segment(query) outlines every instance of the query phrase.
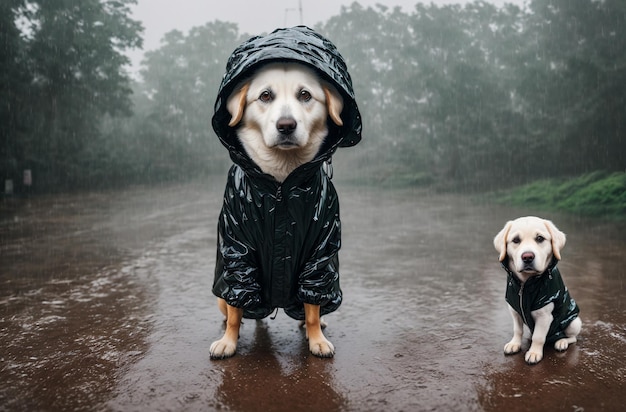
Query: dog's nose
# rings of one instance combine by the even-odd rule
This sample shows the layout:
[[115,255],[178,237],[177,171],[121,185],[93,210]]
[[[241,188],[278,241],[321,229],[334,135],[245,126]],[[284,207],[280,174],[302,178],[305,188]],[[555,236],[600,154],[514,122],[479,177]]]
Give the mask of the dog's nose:
[[526,252],[521,255],[521,257],[523,262],[526,263],[531,263],[534,259],[535,257],[534,253],[530,252]]
[[297,124],[296,120],[290,117],[282,117],[276,122],[276,127],[280,134],[287,135],[293,133],[297,126]]

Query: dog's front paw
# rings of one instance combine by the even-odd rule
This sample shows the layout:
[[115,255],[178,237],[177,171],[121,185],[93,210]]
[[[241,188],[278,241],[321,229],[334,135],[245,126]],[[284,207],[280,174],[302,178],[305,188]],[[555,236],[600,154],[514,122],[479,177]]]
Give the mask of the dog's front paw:
[[223,338],[219,340],[212,343],[210,347],[210,359],[223,359],[231,357],[235,354],[236,350],[237,342],[226,338]]
[[527,364],[532,365],[539,363],[543,358],[543,352],[541,351],[535,351],[534,352],[532,348],[525,354],[525,360]]
[[510,355],[518,353],[521,349],[521,344],[518,340],[514,339],[513,339],[504,346],[504,354],[506,355]]
[[560,352],[566,351],[567,350],[569,346],[569,342],[568,339],[564,338],[556,341],[554,345],[554,349]]
[[333,344],[329,341],[323,337],[315,340],[309,338],[309,346],[310,352],[314,355],[318,357],[325,358],[330,358],[334,356],[334,352],[335,350]]

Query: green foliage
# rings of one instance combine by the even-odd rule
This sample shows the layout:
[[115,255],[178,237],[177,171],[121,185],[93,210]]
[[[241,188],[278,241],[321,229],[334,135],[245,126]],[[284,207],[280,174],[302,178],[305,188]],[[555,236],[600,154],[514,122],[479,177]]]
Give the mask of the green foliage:
[[[141,46],[141,25],[128,17],[133,0],[102,1],[98,0],[62,0],[56,1],[30,0],[26,1],[12,1],[8,10],[2,10],[1,34],[10,38],[7,70],[12,70],[11,78],[0,77],[0,88],[13,87],[20,92],[19,99],[9,97],[9,114],[1,116],[13,120],[3,132],[3,157],[15,163],[15,168],[0,167],[0,172],[4,178],[15,178],[24,169],[32,169],[35,177],[34,182],[39,189],[56,190],[83,184],[85,173],[81,155],[86,146],[100,137],[100,124],[104,114],[131,115],[129,79],[123,68],[129,61],[124,53],[126,49]],[[18,19],[23,27],[15,36]]]
[[555,161],[545,174],[575,174],[602,168],[610,170],[623,170],[626,160],[626,140],[624,134],[626,107],[626,56],[623,52],[626,46],[626,3],[620,0],[595,1],[591,0],[535,0],[530,3],[531,13],[527,19],[528,33],[536,33],[536,42],[523,57],[528,69],[520,72],[521,86],[519,90],[526,103],[526,116],[536,135],[548,138]]
[[[32,77],[28,72],[25,56],[26,46],[15,23],[16,19],[21,15],[20,11],[24,4],[23,0],[9,0],[0,2],[0,178],[17,179],[20,173],[19,166],[19,161],[23,156],[23,147],[21,142],[28,138],[25,133],[28,124],[27,103],[25,98],[29,92],[29,87]],[[0,179],[0,184],[4,184],[4,179]]]
[[[365,135],[380,154],[378,162],[392,166],[398,175],[428,175],[439,181],[453,182],[457,186],[479,186],[497,176],[506,177],[510,172],[508,167],[512,145],[528,149],[534,144],[518,143],[529,138],[522,115],[517,108],[514,78],[519,67],[520,54],[524,44],[521,32],[517,27],[525,17],[520,9],[512,6],[500,9],[483,2],[476,2],[465,7],[416,4],[414,12],[407,14],[398,9],[389,10],[379,6],[378,10],[362,8],[357,2],[317,28],[336,42],[345,55],[352,72],[359,104],[363,106]],[[357,36],[354,28],[360,28]]]
[[134,116],[126,118],[108,116],[103,120],[100,135],[85,146],[80,158],[84,179],[94,185],[106,186],[188,179],[225,169],[228,155],[213,133],[210,123],[214,101],[227,58],[240,40],[236,25],[217,21],[192,29],[187,35],[175,30],[166,34],[159,49],[147,52],[143,61],[142,80],[133,85]]
[[572,179],[557,179],[537,181],[530,184],[519,187],[500,197],[502,203],[530,206],[546,210],[561,210],[578,214],[626,219],[626,173],[620,172],[609,173],[605,172],[595,172]]
[[[539,179],[578,175],[595,170],[623,171],[626,164],[626,5],[623,0],[531,0],[525,10],[509,4],[499,8],[481,0],[461,6],[417,3],[411,11],[381,6],[365,7],[356,2],[315,28],[335,42],[348,64],[364,123],[363,142],[353,149],[339,152],[338,169],[360,180],[383,184],[435,185],[440,188],[489,189],[521,185]],[[47,180],[49,188],[143,182],[191,177],[224,168],[229,158],[210,127],[214,98],[229,54],[244,38],[233,23],[214,21],[184,33],[174,30],[165,35],[159,48],[146,53],[139,82],[131,84],[125,72],[125,50],[141,45],[141,25],[129,18],[129,6],[136,0],[5,0],[0,9],[0,71],[0,180],[29,168],[35,169],[35,183]],[[556,198],[560,207],[584,209],[599,194],[619,198],[608,186],[592,191],[596,184],[575,180],[548,191],[542,181],[526,193],[530,202]],[[28,22],[28,30],[19,33],[17,21]],[[585,202],[572,204],[570,191]]]
[[171,164],[172,170],[168,172],[161,168],[165,175],[193,175],[210,172],[224,166],[228,155],[214,134],[210,122],[213,107],[226,62],[231,52],[241,40],[236,24],[215,21],[192,29],[185,35],[178,31],[169,32],[163,37],[161,48],[146,53],[142,72],[143,82],[137,90],[137,116],[139,120],[140,130],[152,130],[151,138],[160,142],[159,147]]

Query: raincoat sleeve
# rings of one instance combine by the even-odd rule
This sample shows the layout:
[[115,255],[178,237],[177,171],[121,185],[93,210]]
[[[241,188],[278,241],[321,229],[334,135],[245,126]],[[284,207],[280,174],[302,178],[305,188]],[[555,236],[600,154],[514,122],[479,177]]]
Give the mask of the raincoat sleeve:
[[316,214],[319,229],[310,254],[304,265],[299,277],[298,294],[298,300],[304,303],[320,305],[323,314],[333,312],[341,303],[342,295],[339,283],[339,265],[338,254],[341,244],[341,226],[339,214],[339,204],[335,190],[330,182],[324,182],[327,186],[325,190],[327,196],[323,196],[316,208],[319,213]]
[[242,201],[241,196],[243,179],[238,179],[237,166],[232,166],[225,190],[224,203],[220,215],[218,225],[218,239],[215,275],[213,289],[215,295],[222,298],[231,306],[246,309],[255,308],[261,301],[261,287],[258,280],[260,271],[257,263],[255,246],[249,231],[242,230],[242,224],[241,219],[246,219],[246,213],[241,213]]

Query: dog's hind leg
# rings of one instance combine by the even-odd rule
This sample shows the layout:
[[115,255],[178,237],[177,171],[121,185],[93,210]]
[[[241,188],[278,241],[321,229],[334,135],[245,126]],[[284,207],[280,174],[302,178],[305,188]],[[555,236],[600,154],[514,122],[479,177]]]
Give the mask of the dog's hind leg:
[[235,354],[239,335],[239,331],[243,315],[243,309],[237,308],[229,305],[222,299],[218,299],[218,305],[220,310],[226,317],[226,329],[222,338],[212,343],[210,347],[210,359],[222,359],[230,357]]
[[577,337],[581,330],[582,324],[582,320],[578,317],[572,321],[565,330],[566,338],[563,338],[556,341],[554,345],[555,350],[560,351],[564,351],[568,349],[569,345],[577,342]]
[[322,331],[322,328],[320,316],[320,305],[304,304],[305,314],[306,335],[309,341],[309,348],[312,354],[318,357],[329,358],[334,356],[334,347],[331,342],[327,340]]

